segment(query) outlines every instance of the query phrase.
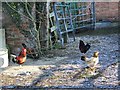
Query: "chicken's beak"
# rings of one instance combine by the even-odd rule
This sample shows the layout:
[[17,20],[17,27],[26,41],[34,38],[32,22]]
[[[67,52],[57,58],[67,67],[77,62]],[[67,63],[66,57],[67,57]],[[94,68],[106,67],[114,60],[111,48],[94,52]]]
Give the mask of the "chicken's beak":
[[98,55],[96,56],[99,56],[99,52],[95,53]]

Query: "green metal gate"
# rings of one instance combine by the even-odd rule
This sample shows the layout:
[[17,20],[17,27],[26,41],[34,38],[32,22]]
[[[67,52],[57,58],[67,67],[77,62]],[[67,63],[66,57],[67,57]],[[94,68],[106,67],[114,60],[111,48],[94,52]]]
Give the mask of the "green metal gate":
[[76,30],[80,30],[79,29],[87,27],[90,28],[94,29],[95,27],[96,18],[95,17],[95,3],[93,2],[54,2],[53,7],[54,16],[55,20],[55,25],[54,27],[56,28],[59,38],[60,41],[62,46],[64,46],[64,42],[65,43],[69,42],[69,35],[70,31],[73,37],[73,41],[75,41],[75,34]]

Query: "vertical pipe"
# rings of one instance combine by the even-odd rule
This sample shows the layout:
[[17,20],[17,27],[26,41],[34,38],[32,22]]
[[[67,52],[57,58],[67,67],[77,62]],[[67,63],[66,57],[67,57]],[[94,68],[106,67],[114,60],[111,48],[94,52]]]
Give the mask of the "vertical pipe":
[[[70,23],[73,30],[72,31],[74,42],[75,40],[75,30],[73,24],[72,18],[72,14],[70,9],[72,8],[69,6],[70,19]],[[71,4],[70,3],[70,5],[71,5]]]
[[93,31],[95,28],[96,19],[95,6],[95,2],[93,0],[92,5],[92,18],[93,18],[92,22],[93,26],[92,24],[93,27]]
[[2,2],[0,0],[0,28],[2,28]]
[[[46,34],[47,40],[47,48],[49,48],[49,41],[50,37],[49,30],[49,10],[50,2],[47,0],[46,6],[47,14],[47,36]],[[51,43],[51,42],[50,41],[50,43]]]
[[[62,6],[63,12],[63,18],[65,29],[66,33],[64,33],[64,41],[66,44],[69,39],[68,32],[67,33],[68,29],[66,23],[66,18],[67,18],[66,14],[66,10],[64,10],[68,8],[69,7],[65,6],[63,8]],[[65,5],[65,3],[61,3],[64,5]]]

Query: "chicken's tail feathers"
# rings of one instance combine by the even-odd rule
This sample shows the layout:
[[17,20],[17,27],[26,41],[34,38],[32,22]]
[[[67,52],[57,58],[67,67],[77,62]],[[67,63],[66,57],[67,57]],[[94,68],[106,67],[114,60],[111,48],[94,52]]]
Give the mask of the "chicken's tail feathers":
[[81,39],[80,41],[80,45],[85,45],[83,41]]
[[15,58],[16,56],[17,55],[11,54],[10,56]]
[[16,63],[16,59],[14,58],[12,58],[12,62],[15,63]]
[[80,39],[79,46],[79,51],[80,49],[81,53],[84,53],[84,51],[83,51],[85,46],[84,42],[81,40]]
[[9,59],[13,61],[12,62],[16,63],[16,55],[12,54],[10,55],[11,59]]

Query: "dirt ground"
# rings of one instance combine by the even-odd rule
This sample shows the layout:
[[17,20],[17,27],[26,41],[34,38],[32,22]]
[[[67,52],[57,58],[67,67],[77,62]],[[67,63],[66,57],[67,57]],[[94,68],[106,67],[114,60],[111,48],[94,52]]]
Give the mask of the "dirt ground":
[[[120,51],[118,46],[119,36],[120,34],[112,33],[113,34],[95,35],[82,35],[78,34],[75,42],[73,42],[71,37],[70,40],[69,44],[65,45],[66,49],[62,49],[58,50],[57,49],[49,51],[46,52],[45,55],[38,60],[35,60],[27,58],[27,60],[21,67],[18,65],[11,62],[10,62],[8,67],[4,69],[1,70],[0,75],[1,80],[0,83],[1,88],[19,88],[19,86],[23,86],[27,88],[39,87],[40,88],[86,88],[117,88],[118,90],[120,84],[118,76],[119,76],[119,71],[118,67],[119,65],[118,61],[120,57],[119,55]],[[89,57],[90,57],[92,56],[94,51],[99,51],[100,53],[99,58],[100,62],[99,63],[99,67],[96,72],[98,73],[95,75],[89,75],[85,70],[81,71],[86,65],[80,58],[81,54],[78,47],[79,41],[80,39],[84,41],[85,42],[90,43],[91,47],[89,51],[85,54]]]

